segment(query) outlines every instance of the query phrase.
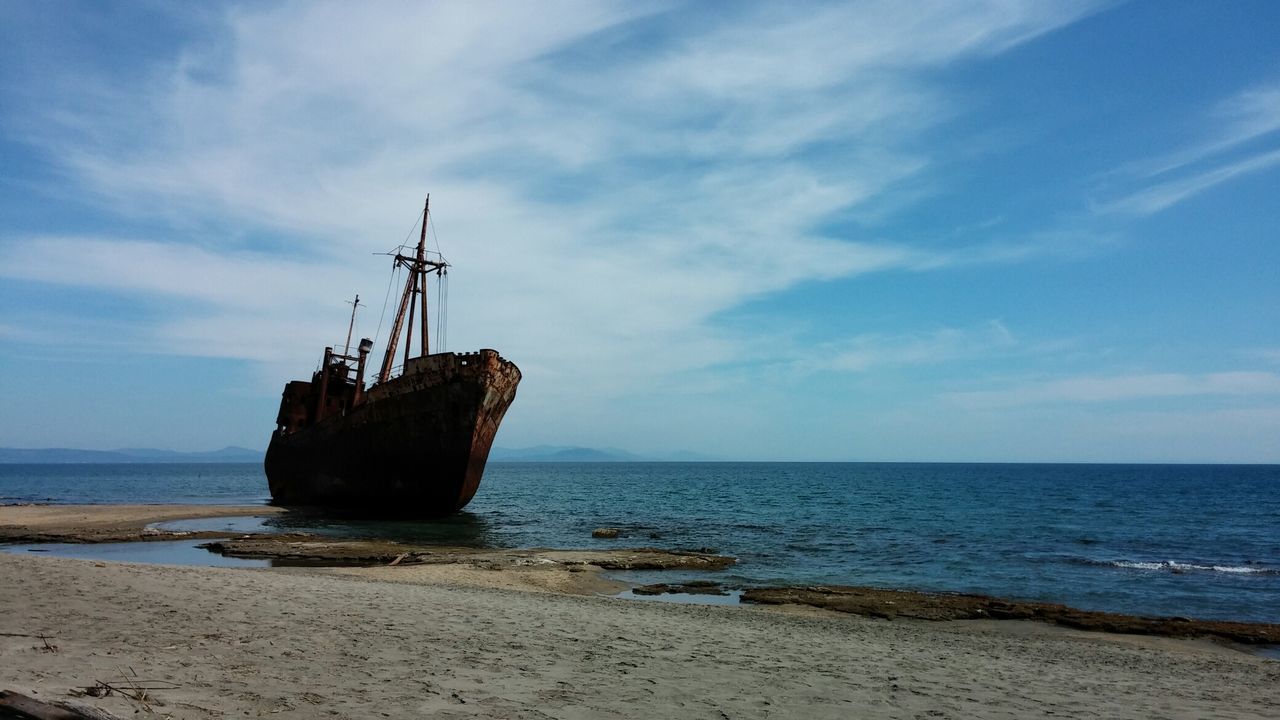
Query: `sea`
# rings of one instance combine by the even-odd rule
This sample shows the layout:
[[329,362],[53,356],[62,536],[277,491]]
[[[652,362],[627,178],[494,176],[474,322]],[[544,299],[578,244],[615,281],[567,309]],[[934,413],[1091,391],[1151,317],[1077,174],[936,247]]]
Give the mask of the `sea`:
[[[338,536],[376,536],[425,543],[487,547],[611,548],[637,546],[715,551],[739,558],[733,568],[711,574],[621,573],[619,578],[637,583],[711,578],[731,587],[780,584],[845,585],[973,593],[1068,604],[1079,608],[1137,614],[1280,623],[1280,465],[1185,465],[644,462],[640,463],[490,463],[476,499],[460,514],[431,522],[384,522],[292,514],[268,519],[212,519],[166,524],[175,529],[224,529],[228,532],[303,530]],[[266,504],[269,499],[265,477],[259,464],[17,465],[0,465],[0,503],[169,503]],[[214,564],[214,556],[190,548],[170,561]],[[593,539],[593,528],[619,528],[619,539]]]

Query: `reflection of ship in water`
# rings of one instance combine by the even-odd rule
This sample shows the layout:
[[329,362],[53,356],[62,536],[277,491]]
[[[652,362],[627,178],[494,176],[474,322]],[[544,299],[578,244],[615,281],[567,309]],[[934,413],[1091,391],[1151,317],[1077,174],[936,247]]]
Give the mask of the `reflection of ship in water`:
[[338,516],[308,511],[292,511],[262,518],[261,531],[287,533],[304,533],[339,539],[366,539],[387,540],[407,544],[475,548],[491,548],[499,546],[493,524],[480,515],[463,510],[449,515],[428,520],[377,520],[346,516]]
[[[340,355],[325,347],[321,365],[310,381],[291,381],[285,386],[274,432],[265,457],[265,470],[275,504],[318,506],[380,516],[437,517],[464,508],[478,488],[499,423],[513,399],[521,376],[517,367],[489,348],[470,353],[430,353],[427,315],[427,278],[431,273],[442,279],[448,265],[437,253],[431,258],[425,249],[430,200],[423,210],[421,235],[414,255],[395,253],[395,267],[409,271],[376,382],[366,390],[364,383],[367,360],[374,342],[362,338],[355,356],[350,355],[350,328],[347,346]],[[396,375],[396,354],[402,329],[406,335],[402,367]],[[419,315],[419,355],[411,356],[415,314]]]
[[299,508],[265,516],[240,516],[184,519],[155,523],[152,527],[165,532],[193,533],[222,533],[228,536],[281,535],[305,534],[338,540],[384,540],[408,544],[486,549],[504,546],[498,535],[502,533],[493,522],[480,515],[463,510],[447,516],[425,520],[376,520],[329,513],[310,508]]

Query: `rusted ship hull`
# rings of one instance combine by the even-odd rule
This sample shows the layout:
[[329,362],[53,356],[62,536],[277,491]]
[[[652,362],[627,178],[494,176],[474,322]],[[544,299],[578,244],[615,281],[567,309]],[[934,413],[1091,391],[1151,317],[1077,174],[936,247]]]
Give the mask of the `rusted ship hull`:
[[356,394],[342,410],[313,423],[299,422],[300,430],[290,428],[290,418],[307,414],[306,399],[314,395],[305,382],[287,385],[277,428],[268,448],[264,465],[275,504],[318,506],[384,516],[431,517],[456,512],[471,500],[479,486],[497,429],[514,396],[520,379],[519,369],[490,349],[468,354],[443,353],[411,359],[400,376],[372,386],[367,392]]

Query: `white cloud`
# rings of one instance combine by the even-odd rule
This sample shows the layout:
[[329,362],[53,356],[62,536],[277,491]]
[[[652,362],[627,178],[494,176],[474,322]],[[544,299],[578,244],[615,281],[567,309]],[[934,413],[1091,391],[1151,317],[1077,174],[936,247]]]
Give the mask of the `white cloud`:
[[[707,328],[715,313],[799,283],[892,268],[927,269],[963,260],[869,238],[830,237],[814,229],[834,214],[866,203],[930,167],[917,146],[921,133],[955,112],[945,90],[930,83],[928,73],[942,66],[998,53],[1077,19],[1097,4],[993,1],[973,4],[871,2],[810,6],[764,3],[729,15],[692,9],[693,22],[664,8],[630,3],[418,4],[287,3],[238,6],[226,15],[218,37],[154,72],[147,87],[92,87],[91,95],[127,97],[121,110],[103,116],[62,89],[43,142],[109,210],[123,217],[160,218],[181,230],[205,220],[240,230],[222,238],[207,230],[161,243],[87,237],[6,239],[4,272],[9,276],[191,303],[152,326],[154,348],[273,362],[310,358],[343,327],[341,302],[357,291],[379,308],[386,264],[367,255],[400,241],[429,189],[445,254],[453,263],[450,334],[452,348],[496,346],[526,369],[522,404],[553,410],[564,397],[594,400],[653,387],[685,370],[713,365],[737,354],[748,340]],[[899,356],[922,355],[947,337],[900,343]],[[845,347],[848,364],[868,362],[869,348]],[[252,251],[264,237],[274,252]],[[54,253],[77,258],[54,266]]]
[[1100,206],[1102,211],[1115,211],[1143,215],[1151,215],[1166,209],[1202,192],[1239,176],[1266,170],[1280,163],[1280,150],[1272,150],[1251,156],[1239,161],[1219,166],[1191,176],[1150,186],[1119,199]]
[[277,298],[294,301],[313,299],[316,294],[310,287],[330,285],[341,276],[341,268],[330,265],[289,260],[253,252],[215,253],[198,247],[152,242],[66,237],[35,237],[0,248],[0,273],[12,277],[62,284],[129,291],[195,301],[229,309],[251,310],[259,308],[260,292],[269,287]]
[[1206,139],[1158,157],[1127,164],[1112,172],[1112,176],[1136,178],[1141,187],[1113,200],[1098,204],[1097,209],[1103,212],[1119,212],[1143,216],[1158,213],[1213,187],[1240,176],[1266,170],[1280,163],[1280,151],[1270,139],[1280,128],[1280,85],[1267,85],[1247,89],[1219,103],[1209,115],[1212,127]]
[[1280,394],[1280,374],[1254,371],[1236,371],[1195,375],[1168,373],[1073,377],[1021,384],[999,390],[956,392],[943,395],[945,400],[972,408],[1006,408],[1047,404],[1091,404],[1153,399],[1205,396],[1253,398]]
[[967,329],[945,328],[929,333],[886,336],[878,334],[861,335],[838,343],[829,343],[807,351],[793,364],[799,371],[808,372],[825,370],[843,372],[864,372],[876,368],[936,364],[940,364],[989,355],[996,352],[1006,352],[1015,347],[1018,343],[1003,323],[993,320],[980,327]]
[[1130,164],[1121,170],[1148,177],[1153,177],[1182,168],[1280,130],[1280,84],[1247,89],[1219,103],[1210,114],[1210,120],[1215,126],[1208,139],[1165,156]]

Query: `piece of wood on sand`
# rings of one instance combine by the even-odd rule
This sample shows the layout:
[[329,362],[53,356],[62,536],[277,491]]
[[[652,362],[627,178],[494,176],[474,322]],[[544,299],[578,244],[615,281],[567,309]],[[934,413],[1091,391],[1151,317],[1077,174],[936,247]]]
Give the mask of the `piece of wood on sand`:
[[58,704],[50,704],[13,691],[0,690],[0,719],[43,720],[121,720],[117,716],[88,705],[65,701]]

